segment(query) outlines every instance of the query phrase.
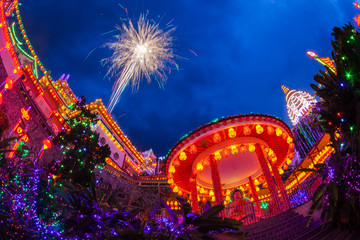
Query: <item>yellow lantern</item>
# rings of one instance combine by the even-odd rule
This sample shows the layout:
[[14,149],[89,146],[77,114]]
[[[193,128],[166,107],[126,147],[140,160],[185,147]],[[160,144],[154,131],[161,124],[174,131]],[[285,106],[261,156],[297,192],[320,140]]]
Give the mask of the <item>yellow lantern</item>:
[[276,131],[276,136],[282,136],[282,130],[278,128],[276,128],[275,133]]
[[209,196],[214,196],[214,194],[213,190],[210,190],[209,192]]
[[175,167],[172,165],[170,165],[169,169],[169,173],[175,173]]
[[281,176],[284,172],[285,171],[281,168],[279,168],[279,173]]
[[292,162],[292,160],[288,158],[286,161],[287,165],[290,165]]
[[234,145],[232,146],[231,147],[231,153],[234,155],[238,153],[238,150],[236,146]]
[[249,150],[250,152],[254,152],[255,150],[255,146],[253,144],[249,144]]
[[260,188],[258,187],[256,187],[256,191],[260,191]]
[[215,197],[214,195],[211,199],[212,202],[215,202]]
[[174,180],[172,179],[168,179],[168,183],[171,184],[175,183],[174,182]]
[[226,197],[226,201],[230,201],[230,196],[228,194]]
[[256,126],[256,130],[257,134],[262,134],[264,130],[262,126],[258,124]]
[[200,188],[200,194],[204,194],[205,192],[204,188]]
[[259,185],[259,180],[257,179],[255,179],[254,182],[255,185]]
[[196,168],[198,171],[202,171],[204,169],[203,165],[199,162],[196,167]]
[[237,137],[236,136],[236,132],[233,128],[229,128],[228,132],[228,136],[231,138]]
[[289,135],[287,138],[287,143],[289,144],[293,142],[293,140]]
[[185,161],[187,158],[186,153],[185,152],[181,152],[179,158],[181,161]]
[[221,158],[221,154],[219,152],[215,152],[214,157],[215,160],[220,160]]
[[179,191],[178,187],[176,186],[173,188],[173,192],[176,193]]

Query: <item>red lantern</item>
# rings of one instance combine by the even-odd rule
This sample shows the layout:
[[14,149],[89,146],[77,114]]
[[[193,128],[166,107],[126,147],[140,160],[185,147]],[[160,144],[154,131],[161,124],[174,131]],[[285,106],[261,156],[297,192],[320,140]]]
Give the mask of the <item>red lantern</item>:
[[44,139],[43,142],[43,149],[50,149],[52,146],[51,141],[48,139]]
[[286,164],[284,164],[283,169],[286,170],[288,169],[288,165]]
[[5,89],[7,89],[11,90],[13,86],[13,81],[8,77],[6,78]]

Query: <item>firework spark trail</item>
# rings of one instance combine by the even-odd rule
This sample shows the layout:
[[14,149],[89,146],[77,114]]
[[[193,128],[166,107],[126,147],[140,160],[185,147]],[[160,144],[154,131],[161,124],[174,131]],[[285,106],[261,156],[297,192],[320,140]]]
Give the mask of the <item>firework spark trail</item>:
[[109,101],[108,108],[109,113],[113,110],[126,86],[131,82],[133,90],[137,90],[141,80],[144,76],[149,83],[153,75],[161,87],[167,78],[166,70],[172,67],[179,68],[174,59],[174,55],[171,48],[173,40],[171,33],[176,29],[174,28],[164,31],[160,29],[158,24],[152,24],[147,21],[145,16],[141,15],[137,23],[137,29],[135,29],[130,19],[127,26],[125,23],[121,27],[117,27],[121,34],[115,36],[116,41],[105,45],[113,50],[113,54],[107,61],[110,65],[107,76],[118,78],[113,86],[113,90]]

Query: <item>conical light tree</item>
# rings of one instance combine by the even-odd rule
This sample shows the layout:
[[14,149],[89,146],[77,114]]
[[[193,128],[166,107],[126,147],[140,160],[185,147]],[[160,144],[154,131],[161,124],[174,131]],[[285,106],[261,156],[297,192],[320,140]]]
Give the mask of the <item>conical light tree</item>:
[[303,117],[308,113],[312,106],[316,103],[316,99],[308,93],[302,91],[298,91],[293,89],[290,89],[282,85],[281,86],[285,94],[285,99],[287,103],[288,115],[293,125],[296,125],[302,117]]

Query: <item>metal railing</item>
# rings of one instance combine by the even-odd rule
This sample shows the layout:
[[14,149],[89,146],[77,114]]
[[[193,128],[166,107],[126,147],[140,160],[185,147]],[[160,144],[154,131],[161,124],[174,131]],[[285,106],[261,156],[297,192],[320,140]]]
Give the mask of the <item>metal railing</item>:
[[[258,221],[262,219],[270,218],[288,210],[282,200],[281,194],[279,192],[279,201],[276,205],[273,201],[271,197],[264,198],[260,200],[251,202],[252,201],[248,201],[244,204],[241,204],[237,206],[232,207],[231,205],[225,208],[221,215],[223,217],[225,217],[239,220],[247,216],[243,221],[244,225],[250,224]],[[316,180],[312,178],[305,181],[298,185],[286,190],[290,203],[290,209],[295,208],[311,200],[314,193],[317,188],[320,184],[320,179]],[[258,204],[259,208],[256,207]]]
[[[263,219],[267,219],[282,213],[288,210],[283,202],[280,192],[279,193],[278,202],[274,203],[271,197],[264,198],[260,200],[251,202],[252,201],[248,201],[244,204],[241,204],[237,206],[232,207],[231,205],[227,206],[220,214],[220,217],[224,217],[239,220],[244,218],[242,221],[244,225],[246,225],[257,222]],[[290,203],[290,209],[295,208],[311,200],[314,193],[317,188],[321,182],[320,177],[316,180],[313,178],[311,178],[298,185],[286,190]],[[155,218],[165,218],[169,217],[168,212],[164,209],[160,213],[156,214]],[[204,209],[200,209],[200,213],[204,213]],[[177,214],[179,219],[183,217],[179,214]]]

